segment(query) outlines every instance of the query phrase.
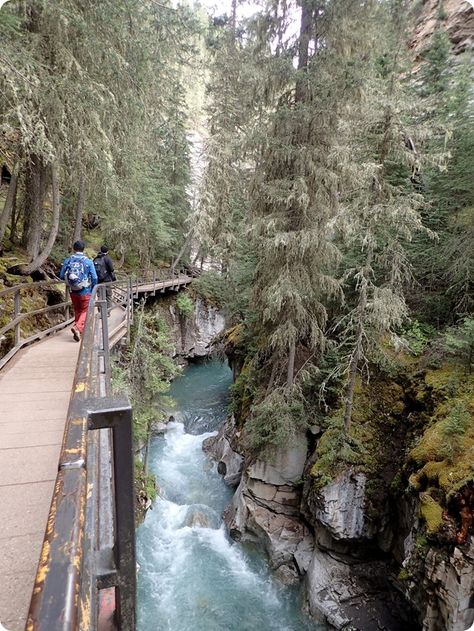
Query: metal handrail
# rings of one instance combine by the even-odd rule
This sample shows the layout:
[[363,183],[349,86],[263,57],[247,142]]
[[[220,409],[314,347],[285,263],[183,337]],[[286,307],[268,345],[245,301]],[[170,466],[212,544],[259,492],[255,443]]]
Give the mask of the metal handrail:
[[[116,623],[120,631],[135,631],[136,579],[132,426],[132,411],[128,401],[111,397],[109,347],[130,331],[134,303],[142,292],[153,295],[168,288],[174,290],[192,281],[190,277],[178,274],[167,281],[130,279],[97,285],[92,292],[76,370],[60,456],[56,481],[26,627],[27,631],[94,631],[97,627],[100,590],[110,588],[115,589]],[[123,309],[123,318],[113,332],[108,330],[106,291],[112,289],[114,303]],[[110,531],[110,537],[103,536],[103,529]]]

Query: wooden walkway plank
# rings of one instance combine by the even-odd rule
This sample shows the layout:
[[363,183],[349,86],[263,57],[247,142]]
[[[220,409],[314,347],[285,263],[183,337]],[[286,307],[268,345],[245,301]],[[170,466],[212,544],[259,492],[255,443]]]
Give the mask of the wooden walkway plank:
[[0,622],[10,631],[22,631],[24,627],[57,471],[57,466],[75,369],[80,345],[73,341],[69,328],[30,347],[24,348],[0,374],[0,585]]
[[[69,328],[23,350],[0,372],[0,621],[8,631],[23,631],[27,614],[55,482],[61,445],[80,345],[74,341]],[[123,317],[122,309],[114,309],[109,319],[109,328],[114,329]]]

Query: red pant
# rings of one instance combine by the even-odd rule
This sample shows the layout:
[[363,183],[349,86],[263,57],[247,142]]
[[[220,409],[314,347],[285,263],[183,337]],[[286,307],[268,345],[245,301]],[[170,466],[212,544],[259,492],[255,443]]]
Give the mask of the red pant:
[[71,292],[71,299],[74,307],[75,325],[82,335],[84,329],[87,313],[87,311],[91,295],[90,293],[82,295],[75,294]]

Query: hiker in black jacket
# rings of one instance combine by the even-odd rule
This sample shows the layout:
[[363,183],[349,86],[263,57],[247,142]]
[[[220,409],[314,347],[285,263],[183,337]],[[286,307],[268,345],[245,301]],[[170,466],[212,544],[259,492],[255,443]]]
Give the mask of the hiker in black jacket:
[[[94,263],[99,283],[108,283],[116,280],[113,263],[112,260],[108,254],[108,247],[102,244],[100,251],[94,259]],[[112,288],[107,286],[106,291],[107,307],[109,314],[112,308]]]

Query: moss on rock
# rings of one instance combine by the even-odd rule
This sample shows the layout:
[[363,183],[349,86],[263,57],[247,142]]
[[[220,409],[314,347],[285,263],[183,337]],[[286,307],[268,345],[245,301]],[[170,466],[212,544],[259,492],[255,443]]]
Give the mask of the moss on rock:
[[409,461],[415,469],[409,480],[414,488],[423,490],[429,486],[435,486],[441,489],[446,496],[459,489],[474,478],[474,376],[463,374],[458,366],[445,365],[438,370],[431,370],[426,373],[425,382],[432,389],[433,413],[428,426],[420,438],[418,444],[409,452]]

